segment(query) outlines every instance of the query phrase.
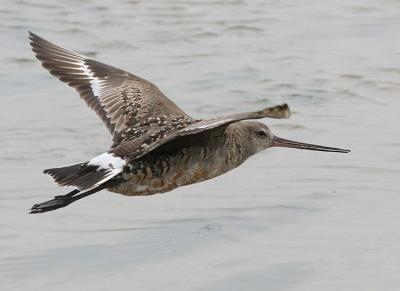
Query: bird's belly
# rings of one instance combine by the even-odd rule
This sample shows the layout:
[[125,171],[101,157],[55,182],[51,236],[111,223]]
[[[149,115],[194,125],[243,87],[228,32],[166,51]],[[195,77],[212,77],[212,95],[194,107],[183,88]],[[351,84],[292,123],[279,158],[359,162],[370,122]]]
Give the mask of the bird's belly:
[[151,178],[141,179],[137,177],[131,177],[128,181],[121,184],[116,187],[109,189],[110,191],[125,195],[132,196],[150,195],[154,194],[167,192],[179,187],[182,186],[199,182],[212,178],[204,171],[199,170],[197,171],[195,170],[190,173],[186,172],[186,173],[177,172],[173,175],[168,175],[164,177],[155,177]]
[[[141,196],[167,192],[179,187],[207,180],[222,174],[230,170],[231,169],[223,165],[223,159],[214,159],[211,157],[208,159],[199,159],[192,156],[191,159],[184,162],[170,161],[170,165],[173,165],[166,172],[161,169],[155,169],[151,172],[151,167],[144,167],[149,170],[143,172],[127,175],[127,181],[115,187],[109,189],[110,191],[129,196]],[[162,172],[162,175],[153,174]],[[160,167],[164,163],[159,163]]]

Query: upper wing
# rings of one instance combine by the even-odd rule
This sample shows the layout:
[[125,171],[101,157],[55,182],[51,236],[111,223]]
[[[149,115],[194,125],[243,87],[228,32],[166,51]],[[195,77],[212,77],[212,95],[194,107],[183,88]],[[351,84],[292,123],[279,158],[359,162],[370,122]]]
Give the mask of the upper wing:
[[259,111],[234,114],[207,120],[194,121],[184,126],[179,126],[179,123],[169,125],[160,129],[161,128],[155,129],[147,135],[143,135],[134,140],[130,140],[116,147],[111,151],[117,155],[123,157],[127,157],[132,160],[137,159],[166,143],[178,137],[183,136],[190,135],[209,130],[235,122],[248,119],[258,119],[267,117],[272,118],[290,118],[290,110],[287,104],[285,104],[276,106],[263,109]]
[[77,53],[70,51],[55,45],[34,34],[29,32],[32,48],[43,65],[50,73],[77,90],[81,97],[98,115],[106,125],[113,137],[114,145],[118,144],[127,139],[134,138],[148,132],[153,125],[163,126],[171,120],[180,119],[190,123],[194,120],[162,93],[155,85],[148,81],[122,70],[90,59]]

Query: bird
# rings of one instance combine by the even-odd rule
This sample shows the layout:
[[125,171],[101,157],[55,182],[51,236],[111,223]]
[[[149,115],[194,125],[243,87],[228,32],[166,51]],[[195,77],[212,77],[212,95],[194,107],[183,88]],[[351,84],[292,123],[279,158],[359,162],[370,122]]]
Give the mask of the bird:
[[44,68],[60,80],[75,89],[88,106],[96,112],[112,136],[112,144],[107,151],[86,161],[61,167],[45,169],[44,173],[49,175],[58,185],[72,187],[72,191],[64,195],[59,195],[50,200],[32,205],[30,210],[31,214],[48,212],[61,208],[104,189],[127,196],[143,196],[168,192],[176,188],[208,180],[223,174],[239,166],[254,154],[271,147],[283,147],[328,152],[347,153],[351,150],[305,143],[281,138],[273,134],[268,125],[254,120],[264,118],[290,118],[290,107],[286,104],[269,107],[256,111],[232,114],[208,119],[196,119],[186,113],[160,91],[156,85],[140,77],[123,70],[100,62],[54,44],[32,32],[28,32],[31,48]]

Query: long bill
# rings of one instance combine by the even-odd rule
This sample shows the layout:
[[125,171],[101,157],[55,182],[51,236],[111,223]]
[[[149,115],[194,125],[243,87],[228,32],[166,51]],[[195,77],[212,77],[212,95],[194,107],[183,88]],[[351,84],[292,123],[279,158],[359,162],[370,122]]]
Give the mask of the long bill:
[[328,152],[349,153],[350,151],[351,150],[337,148],[318,145],[305,143],[289,140],[274,136],[272,140],[272,147],[284,147],[302,149],[306,150],[323,151]]

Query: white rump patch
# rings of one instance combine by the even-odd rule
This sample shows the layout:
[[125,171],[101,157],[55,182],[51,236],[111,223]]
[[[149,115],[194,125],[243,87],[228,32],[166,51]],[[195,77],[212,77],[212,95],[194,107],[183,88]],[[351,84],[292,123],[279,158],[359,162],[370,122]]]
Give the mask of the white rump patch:
[[89,161],[88,165],[98,166],[100,170],[101,169],[103,169],[107,172],[103,179],[98,182],[89,189],[86,190],[88,190],[92,189],[102,184],[111,179],[123,171],[124,166],[126,165],[126,161],[123,159],[113,154],[108,153],[104,153],[94,158]]
[[124,166],[126,165],[126,161],[123,159],[110,153],[104,153],[89,161],[88,165],[93,165],[97,166],[101,169],[116,171],[122,171]]

